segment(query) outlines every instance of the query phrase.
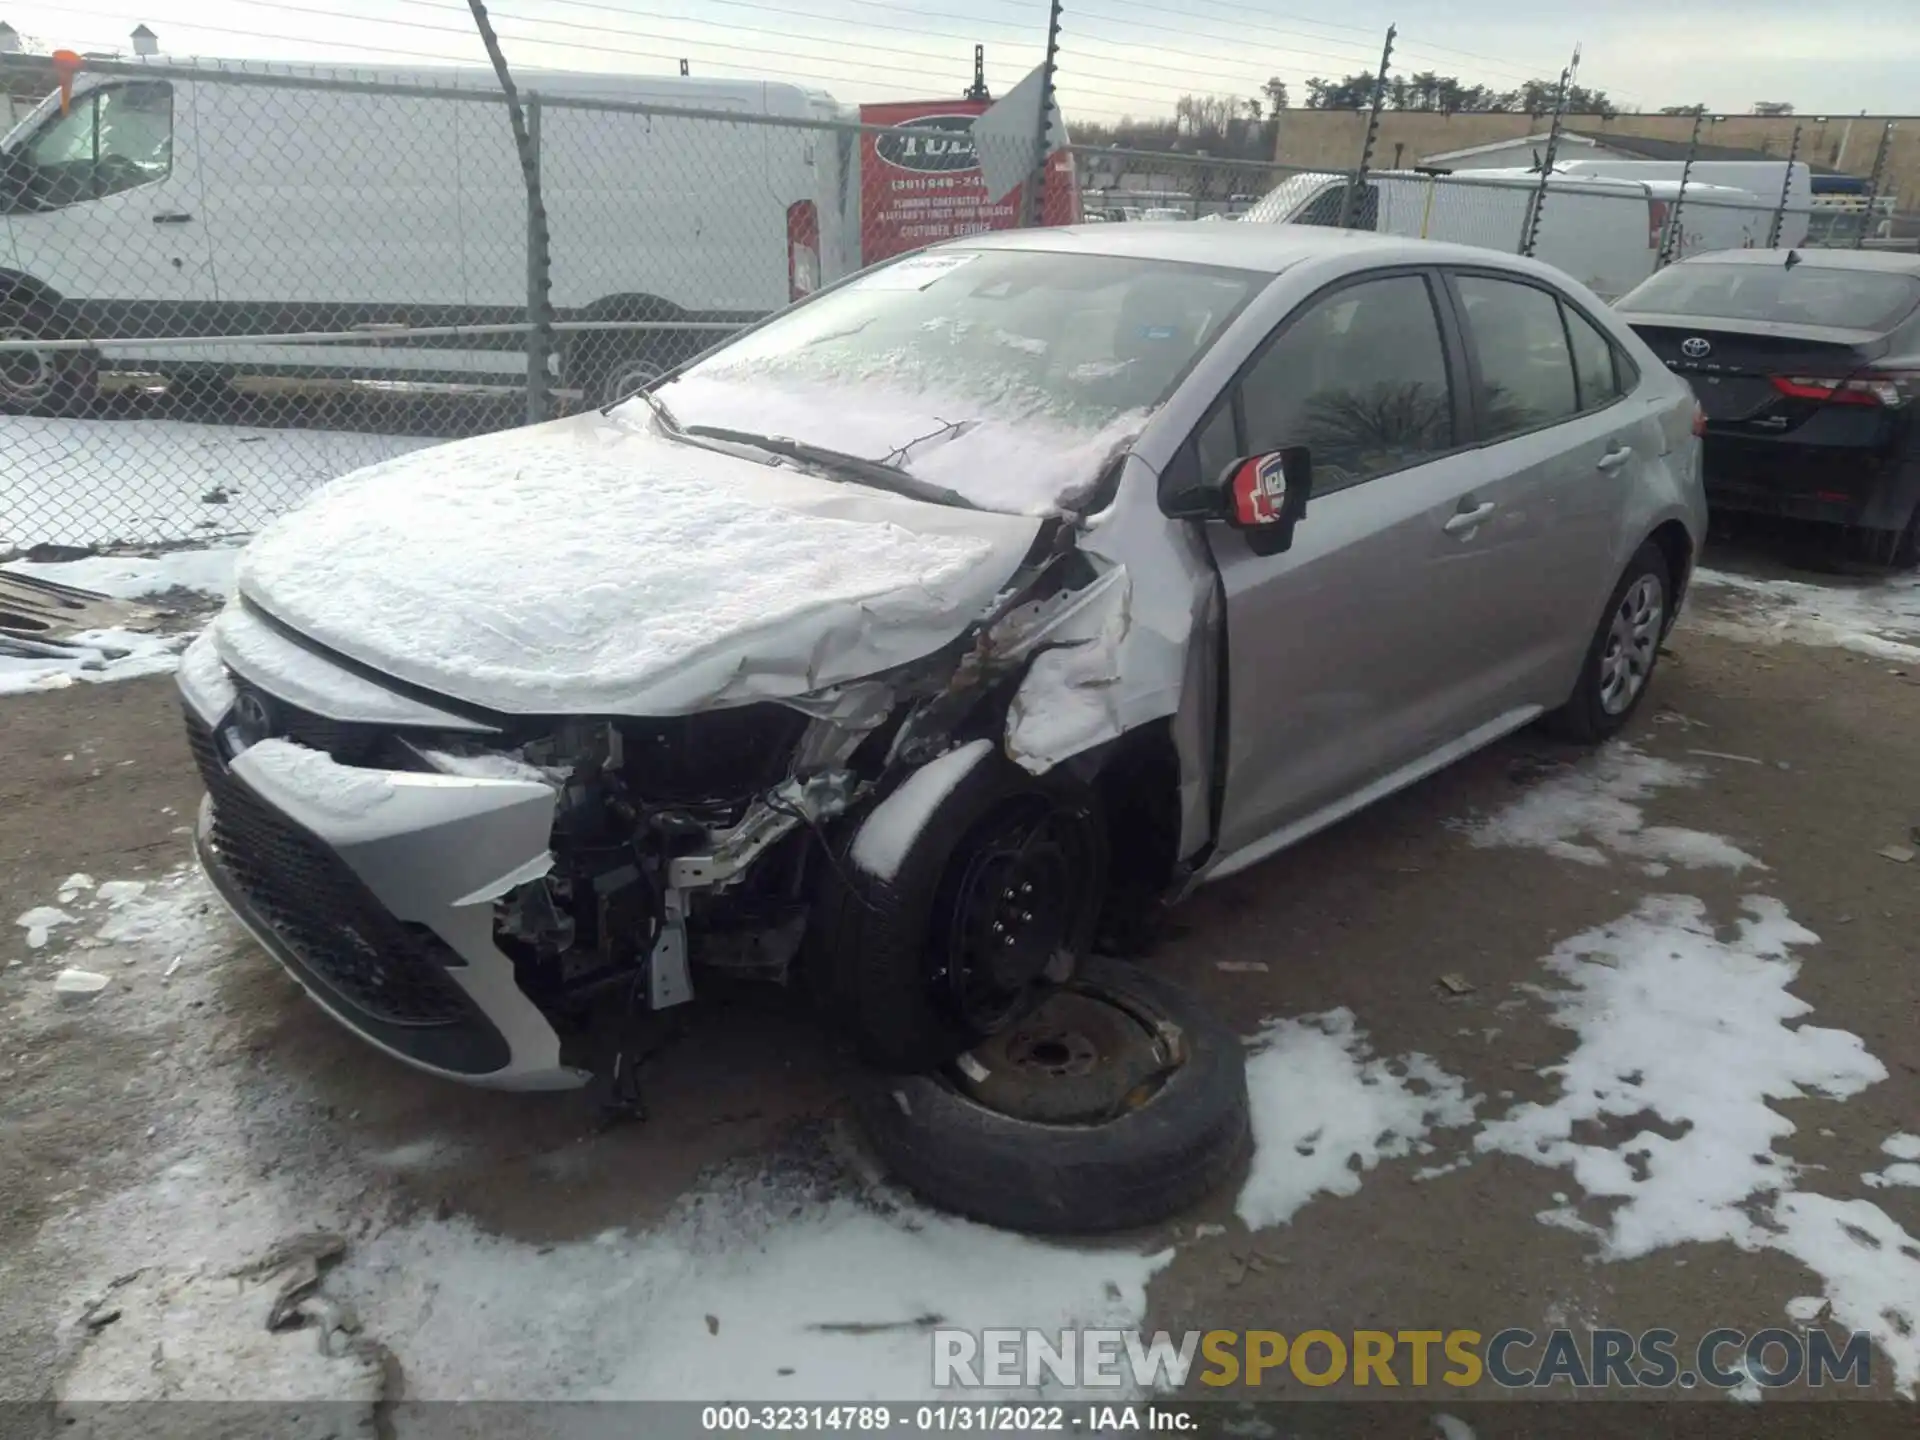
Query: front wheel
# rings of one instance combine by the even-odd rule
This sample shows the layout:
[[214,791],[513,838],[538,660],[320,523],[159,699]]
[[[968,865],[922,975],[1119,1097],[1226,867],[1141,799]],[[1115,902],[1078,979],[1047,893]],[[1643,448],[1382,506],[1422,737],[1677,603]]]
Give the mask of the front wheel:
[[[831,1022],[852,1039],[866,1062],[891,1072],[918,1072],[944,1063],[1025,1014],[1075,971],[1089,949],[1105,891],[1106,843],[1093,792],[1063,777],[1033,778],[982,741],[977,759],[958,752],[931,763],[965,771],[924,810],[905,781],[896,806],[880,805],[866,824],[891,838],[884,847],[864,846],[857,836],[842,864],[826,877],[812,932],[814,984]],[[881,848],[887,852],[882,874],[867,868]]]
[[[0,351],[0,413],[57,416],[85,414],[93,405],[96,387],[96,361],[92,351],[24,348]],[[0,305],[0,340],[25,343],[61,337],[61,329],[50,313],[37,306],[11,302]]]
[[1545,717],[1542,724],[1561,737],[1581,743],[1593,743],[1609,738],[1623,728],[1645,695],[1653,673],[1670,611],[1672,588],[1666,559],[1658,546],[1649,540],[1638,550],[1617,583],[1586,654],[1573,693],[1563,705]]

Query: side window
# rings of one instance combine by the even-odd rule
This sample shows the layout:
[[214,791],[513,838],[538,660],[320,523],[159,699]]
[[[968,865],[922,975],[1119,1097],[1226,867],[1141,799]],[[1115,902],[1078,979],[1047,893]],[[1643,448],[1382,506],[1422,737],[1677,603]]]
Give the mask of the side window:
[[1467,316],[1468,341],[1478,361],[1486,438],[1497,439],[1561,421],[1579,413],[1573,366],[1557,299],[1547,291],[1526,284],[1462,274],[1455,279]]
[[1231,404],[1223,400],[1201,426],[1196,436],[1197,459],[1202,483],[1209,483],[1221,476],[1229,465],[1240,456]]
[[[1302,210],[1296,223],[1329,227],[1339,227],[1349,185],[1335,183],[1314,197]],[[1355,210],[1354,229],[1373,231],[1377,229],[1379,204],[1379,186],[1371,183],[1365,186]]]
[[1614,345],[1586,317],[1571,307],[1563,304],[1562,308],[1571,345],[1581,411],[1593,410],[1607,405],[1625,392],[1617,374]]
[[1242,380],[1241,395],[1249,455],[1303,443],[1313,450],[1316,492],[1327,493],[1417,463],[1454,447],[1453,406],[1444,346],[1428,282],[1417,275],[1400,275],[1349,285],[1317,301],[1290,321]]
[[173,125],[171,85],[163,82],[141,82],[100,88],[73,102],[67,114],[52,120],[29,145],[32,168],[26,198],[31,208],[55,208],[128,190],[164,178],[171,170]]

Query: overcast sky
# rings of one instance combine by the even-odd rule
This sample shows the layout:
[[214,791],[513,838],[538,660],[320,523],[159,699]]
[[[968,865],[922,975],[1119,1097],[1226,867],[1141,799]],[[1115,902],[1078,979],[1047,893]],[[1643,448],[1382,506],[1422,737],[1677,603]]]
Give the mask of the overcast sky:
[[[1743,112],[1757,100],[1790,100],[1802,114],[1920,113],[1920,0],[1851,0],[1828,17],[1807,0],[1534,0],[1348,0],[1334,8],[1295,0],[1065,0],[1059,81],[1066,113],[1096,119],[1169,112],[1182,92],[1254,94],[1269,74],[1287,79],[1298,105],[1306,78],[1374,68],[1386,24],[1399,25],[1395,71],[1434,70],[1500,88],[1559,73],[1577,43],[1584,47],[1579,79],[1631,109],[1700,102],[1717,111]],[[685,56],[697,75],[782,77],[820,86],[847,100],[941,96],[969,80],[973,42],[987,45],[989,82],[998,94],[1039,60],[1046,40],[1044,0],[498,0],[491,7],[511,60],[529,67],[670,73]],[[301,58],[384,67],[484,60],[462,0],[23,0],[0,0],[0,18],[49,47],[124,48],[136,22],[155,29],[168,52],[244,58]]]

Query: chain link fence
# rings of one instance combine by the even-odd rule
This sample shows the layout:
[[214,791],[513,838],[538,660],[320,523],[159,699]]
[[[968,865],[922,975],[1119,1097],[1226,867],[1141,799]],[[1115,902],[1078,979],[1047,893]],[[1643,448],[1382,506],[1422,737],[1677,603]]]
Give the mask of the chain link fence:
[[1517,252],[1533,234],[1535,252],[1611,298],[1685,253],[1807,239],[1810,209],[1804,198],[1539,177],[1319,172],[1180,154],[1059,146],[1035,192],[1041,135],[973,125],[984,103],[867,109],[864,124],[825,94],[785,84],[582,76],[521,81],[531,160],[550,238],[544,259],[530,232],[529,187],[498,86],[483,70],[382,78],[89,61],[64,108],[51,96],[7,137],[0,174],[0,556],[41,547],[179,544],[253,531],[333,476],[425,445],[614,401],[789,301],[877,261],[956,234],[1073,220],[1339,224]]

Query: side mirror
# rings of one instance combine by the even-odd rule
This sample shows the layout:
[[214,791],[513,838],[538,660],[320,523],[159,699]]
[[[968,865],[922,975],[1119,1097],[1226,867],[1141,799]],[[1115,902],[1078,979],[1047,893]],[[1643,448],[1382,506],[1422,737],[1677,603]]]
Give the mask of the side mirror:
[[1304,516],[1313,484],[1311,453],[1306,446],[1294,446],[1233,460],[1212,485],[1183,495],[1167,510],[1173,517],[1219,521],[1242,531],[1252,552],[1264,556],[1282,553],[1291,547],[1295,527]]

